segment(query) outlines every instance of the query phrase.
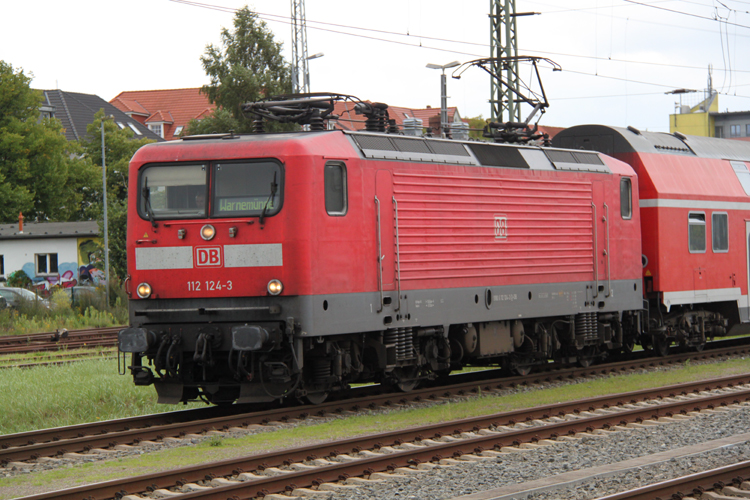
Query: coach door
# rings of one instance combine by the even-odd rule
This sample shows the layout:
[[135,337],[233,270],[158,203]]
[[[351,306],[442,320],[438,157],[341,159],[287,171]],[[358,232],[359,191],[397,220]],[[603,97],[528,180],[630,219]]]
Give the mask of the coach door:
[[593,225],[594,255],[593,259],[594,263],[594,276],[595,286],[594,297],[598,300],[603,300],[611,295],[610,269],[610,251],[609,224],[610,212],[609,207],[605,201],[605,189],[602,181],[594,181],[592,188],[592,197]]
[[395,289],[395,225],[392,177],[390,171],[380,170],[376,172],[376,187],[375,204],[379,254],[378,258],[380,285],[380,291],[391,291]]

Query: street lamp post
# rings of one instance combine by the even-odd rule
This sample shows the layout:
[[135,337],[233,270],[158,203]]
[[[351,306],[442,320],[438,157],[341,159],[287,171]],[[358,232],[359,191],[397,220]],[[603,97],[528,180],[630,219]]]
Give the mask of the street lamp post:
[[[304,75],[305,81],[305,86],[304,84],[305,90],[307,93],[311,92],[310,81],[309,68],[308,70]],[[324,56],[324,53],[320,52],[315,54],[314,54],[306,58],[307,61],[314,59],[319,58]]]
[[105,253],[105,300],[106,308],[109,309],[109,260],[108,237],[107,199],[106,171],[105,154],[105,120],[107,117],[103,116],[101,122],[102,159],[103,194],[104,247]]
[[447,87],[445,71],[447,69],[459,66],[461,64],[457,61],[453,61],[453,62],[443,65],[432,64],[432,63],[426,65],[427,68],[432,69],[439,69],[442,71],[441,76],[441,137],[446,137],[446,131],[448,123],[447,110]]

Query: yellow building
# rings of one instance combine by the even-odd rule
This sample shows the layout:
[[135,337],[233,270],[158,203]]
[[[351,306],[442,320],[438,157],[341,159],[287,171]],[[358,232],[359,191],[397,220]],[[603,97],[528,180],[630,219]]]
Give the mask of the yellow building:
[[719,132],[719,137],[723,137],[723,128],[717,130],[716,123],[716,115],[719,114],[718,99],[718,94],[713,92],[710,96],[696,105],[692,107],[688,105],[679,105],[679,113],[670,115],[670,133],[678,132],[688,135],[710,137],[717,137],[717,132]]
[[[718,92],[711,90],[711,96],[694,106],[679,105],[679,113],[670,115],[670,133],[679,132],[686,135],[723,138],[739,140],[750,141],[750,111],[719,112]],[[685,93],[679,91],[675,91],[671,93]]]

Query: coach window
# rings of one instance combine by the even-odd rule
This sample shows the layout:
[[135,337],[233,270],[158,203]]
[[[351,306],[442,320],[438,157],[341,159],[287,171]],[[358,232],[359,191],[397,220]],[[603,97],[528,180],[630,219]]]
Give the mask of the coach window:
[[332,216],[344,216],[347,212],[347,187],[346,168],[343,163],[338,162],[334,163],[326,163],[324,173],[325,195],[325,204],[327,213]]
[[704,253],[706,250],[706,224],[705,213],[700,212],[690,212],[688,221],[689,229],[689,251],[692,253]]
[[728,214],[726,213],[716,212],[712,214],[712,248],[714,253],[724,253],[728,252]]
[[626,177],[621,179],[620,193],[621,215],[623,219],[632,219],[632,188],[631,179]]

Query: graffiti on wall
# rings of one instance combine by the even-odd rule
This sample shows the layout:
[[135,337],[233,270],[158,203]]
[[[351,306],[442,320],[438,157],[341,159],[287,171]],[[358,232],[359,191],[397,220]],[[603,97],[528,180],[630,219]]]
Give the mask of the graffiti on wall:
[[77,274],[77,263],[71,262],[58,263],[58,275],[38,276],[35,273],[35,264],[32,262],[28,262],[23,265],[22,269],[30,278],[32,282],[32,286],[36,291],[40,292],[51,289],[51,287],[58,286],[65,288],[75,286],[79,283],[76,278]]
[[100,258],[101,246],[101,238],[79,238],[77,242],[78,254],[78,278],[81,285],[98,285],[104,283],[104,273],[102,269],[103,265]]
[[99,256],[101,245],[100,238],[93,238],[89,237],[77,239],[77,262],[58,262],[56,274],[37,276],[35,262],[26,262],[21,269],[31,278],[33,288],[40,292],[50,291],[54,287],[68,288],[79,285],[87,285],[94,286],[104,283],[104,272],[97,267],[97,263],[101,263]]

